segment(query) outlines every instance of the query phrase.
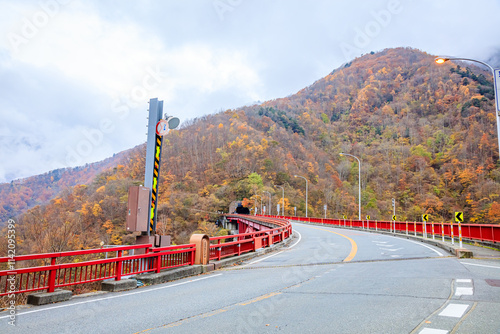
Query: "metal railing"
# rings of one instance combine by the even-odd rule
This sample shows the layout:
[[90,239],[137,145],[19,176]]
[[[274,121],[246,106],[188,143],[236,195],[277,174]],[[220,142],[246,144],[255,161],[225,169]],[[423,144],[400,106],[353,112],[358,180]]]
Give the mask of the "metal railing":
[[[9,270],[0,271],[0,296],[15,293],[20,293],[46,290],[51,293],[57,288],[112,279],[119,280],[124,276],[150,272],[159,272],[163,269],[194,264],[195,244],[154,248],[149,244],[142,245],[123,246],[105,249],[95,249],[89,250],[16,256],[14,260],[17,268],[20,262],[34,260],[50,261],[50,265],[45,265]],[[92,254],[104,255],[108,252],[117,252],[117,256],[113,258],[97,259],[79,262],[77,258],[68,263],[63,263],[72,258]],[[145,254],[123,256],[123,251],[142,249]],[[9,263],[10,257],[1,257],[0,263]]]
[[[338,219],[302,217],[284,216],[265,216],[268,217],[277,217],[285,219],[315,223],[319,223],[327,225],[333,225],[343,227],[350,227],[375,230],[380,230],[419,235],[423,235],[431,238],[433,229],[435,236],[450,238],[454,237],[458,239],[459,233],[459,225],[455,223],[419,222],[384,221],[368,220]],[[462,238],[474,241],[478,241],[496,243],[500,243],[500,225],[486,224],[465,224],[461,223],[461,230]]]
[[248,221],[257,223],[268,228],[257,232],[237,234],[233,235],[213,237],[210,238],[211,243],[210,248],[210,260],[220,260],[229,256],[240,255],[248,252],[255,251],[260,248],[269,246],[283,241],[291,235],[291,225],[289,221],[281,218],[271,218],[242,215],[226,215],[229,219],[238,221],[244,223]]
[[[24,255],[0,258],[0,266],[8,269],[0,271],[0,296],[12,294],[31,292],[46,290],[51,293],[57,288],[112,279],[119,280],[126,276],[150,272],[158,273],[164,269],[193,265],[195,262],[196,244],[191,244],[154,248],[150,244],[121,246],[106,248],[64,252]],[[228,215],[229,218],[243,222],[251,220],[259,224],[266,229],[256,232],[210,238],[210,260],[218,260],[230,256],[238,255],[272,245],[282,241],[291,235],[291,225],[289,221],[283,219],[234,215]],[[144,254],[129,255],[137,250]]]

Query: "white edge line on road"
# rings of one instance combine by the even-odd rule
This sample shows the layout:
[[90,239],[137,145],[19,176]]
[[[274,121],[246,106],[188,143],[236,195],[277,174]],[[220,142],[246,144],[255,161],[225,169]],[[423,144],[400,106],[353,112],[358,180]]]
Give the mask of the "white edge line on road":
[[[284,251],[279,251],[281,252],[276,253],[258,260],[254,261],[244,265],[240,266],[240,268],[244,267],[260,262],[269,258],[277,255],[283,252]],[[301,235],[298,231],[294,231],[295,234],[296,232],[299,236],[299,239],[291,246],[287,249],[290,249],[297,245],[301,240],[302,236]]]
[[496,266],[483,265],[479,264],[475,264],[464,262],[460,262],[461,264],[475,266],[490,268],[500,269],[500,267]]
[[269,258],[277,255],[283,252],[284,251],[279,251],[281,252],[278,252],[269,256],[265,257],[255,261],[251,262],[246,265],[249,265],[254,264],[260,262]]
[[[16,313],[16,316],[45,311],[55,309],[67,307],[84,304],[90,303],[98,301],[106,300],[123,297],[138,294],[149,292],[157,290],[170,288],[207,279],[223,275],[221,274],[216,274],[209,276],[200,278],[174,284],[171,285],[144,290],[136,291],[119,295],[102,298],[79,302],[75,303],[56,306],[40,309],[24,312]],[[2,319],[10,317],[10,315],[0,317]]]
[[414,243],[420,245],[429,249],[435,252],[440,256],[444,256],[445,255],[440,252],[427,245],[423,244],[423,243],[410,240],[406,239],[406,241]]
[[294,247],[300,242],[302,238],[301,234],[297,231],[293,231],[299,235],[299,238],[296,243],[295,243],[291,246],[287,249],[290,249]]

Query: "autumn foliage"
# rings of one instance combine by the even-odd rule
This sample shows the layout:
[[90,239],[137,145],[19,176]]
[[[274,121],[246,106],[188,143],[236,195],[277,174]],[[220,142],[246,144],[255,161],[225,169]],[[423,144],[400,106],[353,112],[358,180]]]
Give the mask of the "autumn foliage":
[[[308,210],[309,216],[322,216],[325,203],[328,217],[358,217],[358,163],[354,158],[338,156],[341,151],[361,158],[362,213],[378,220],[388,220],[392,215],[392,198],[396,199],[396,213],[400,220],[421,220],[421,215],[427,213],[434,222],[451,221],[454,211],[463,211],[467,223],[500,223],[500,176],[493,89],[490,73],[477,68],[455,63],[435,64],[432,56],[414,49],[397,48],[363,56],[345,65],[291,96],[195,119],[184,123],[181,130],[169,132],[164,141],[159,191],[158,229],[162,233],[172,235],[175,243],[187,242],[194,230],[215,234],[220,231],[208,223],[216,220],[220,211],[227,212],[230,202],[241,199],[252,209],[268,203],[267,191],[272,194],[272,212],[276,214],[276,204],[283,204],[281,186],[285,189],[285,215],[305,214],[305,181],[293,175],[305,176],[309,181]],[[37,177],[31,179],[15,194],[19,199],[6,210],[7,197],[2,184],[2,209],[10,214],[25,212],[19,217],[20,239],[26,253],[95,247],[101,241],[114,244],[129,243],[135,238],[124,231],[128,185],[142,184],[144,172],[144,144],[127,152],[127,162],[61,192],[50,192],[32,201],[33,189],[37,187]],[[30,203],[38,204],[44,201],[50,202],[27,209]]]

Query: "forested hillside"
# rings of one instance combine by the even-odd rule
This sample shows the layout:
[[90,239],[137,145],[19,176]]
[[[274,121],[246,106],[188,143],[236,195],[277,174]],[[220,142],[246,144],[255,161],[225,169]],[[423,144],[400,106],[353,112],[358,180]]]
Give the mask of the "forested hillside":
[[[355,159],[338,156],[341,151],[361,158],[362,214],[378,220],[388,220],[392,215],[392,198],[396,199],[396,212],[399,220],[420,220],[423,213],[429,214],[433,222],[450,221],[454,211],[464,211],[466,223],[500,223],[500,171],[495,120],[493,87],[489,73],[480,69],[454,63],[435,65],[433,56],[414,49],[398,48],[367,55],[354,60],[293,95],[240,109],[227,111],[186,122],[181,130],[169,132],[164,141],[159,199],[159,232],[171,234],[176,243],[188,242],[190,234],[196,230],[217,233],[213,223],[217,211],[227,211],[231,201],[244,200],[250,207],[268,201],[263,191],[272,192],[272,210],[276,213],[276,205],[281,198],[282,190],[274,186],[283,185],[285,194],[285,214],[292,215],[296,206],[298,215],[305,215],[305,181],[293,175],[305,176],[309,181],[309,216],[323,216],[323,205],[327,205],[329,217],[347,216],[357,219],[358,165]],[[71,188],[60,194],[46,206],[36,206],[18,219],[22,252],[47,251],[96,247],[100,241],[118,244],[131,242],[134,238],[125,232],[125,225],[128,185],[142,183],[144,172],[144,145],[128,152],[128,161],[96,177],[90,184]]]
[[[70,187],[91,182],[96,176],[104,171],[114,167],[118,164],[123,163],[127,161],[128,151],[124,151],[100,162],[89,164],[79,167],[53,170],[47,173],[18,180],[7,183],[0,184],[0,227],[4,225],[8,218],[14,217],[37,205],[46,204],[62,191]],[[32,161],[31,163],[37,163]]]

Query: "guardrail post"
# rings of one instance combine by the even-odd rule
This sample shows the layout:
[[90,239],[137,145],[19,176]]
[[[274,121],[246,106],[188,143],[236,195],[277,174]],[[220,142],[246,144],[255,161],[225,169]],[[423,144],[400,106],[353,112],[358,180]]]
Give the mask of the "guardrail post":
[[414,225],[414,235],[416,238],[417,234],[417,225],[415,220]]
[[454,244],[454,233],[453,222],[450,223],[451,233],[451,240],[453,246]]
[[[51,269],[49,273],[48,284],[48,292],[53,292],[55,291],[55,287],[56,271],[58,269]],[[56,264],[56,257],[52,257],[51,260],[51,266],[55,266]]]
[[408,236],[409,233],[408,228],[408,221],[406,221],[406,235]]
[[442,242],[446,241],[445,240],[444,229],[444,223],[442,220],[441,226]]
[[194,265],[195,261],[195,248],[193,249],[192,247],[191,252],[190,265]]
[[117,256],[118,260],[116,264],[116,275],[115,279],[116,281],[120,281],[121,280],[122,270],[123,263],[121,258],[122,256],[122,250],[119,250]]
[[461,227],[461,223],[459,220],[458,224],[459,240],[459,248],[462,248],[462,234]]
[[160,273],[161,269],[161,255],[157,255],[155,259],[156,259],[156,273]]

